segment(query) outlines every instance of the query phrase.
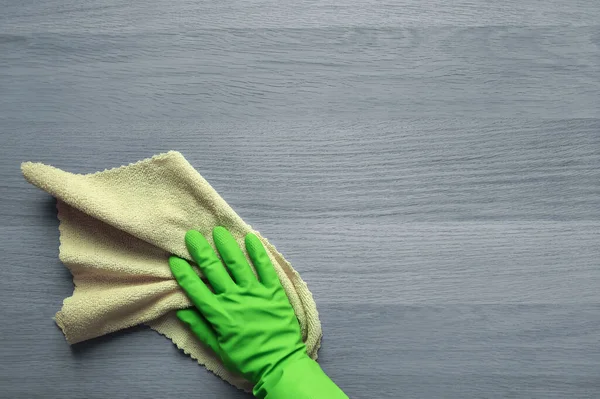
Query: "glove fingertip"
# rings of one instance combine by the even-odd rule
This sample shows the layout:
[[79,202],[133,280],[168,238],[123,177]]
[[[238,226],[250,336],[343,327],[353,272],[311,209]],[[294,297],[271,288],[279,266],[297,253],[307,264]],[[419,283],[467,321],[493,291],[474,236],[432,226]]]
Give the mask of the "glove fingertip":
[[218,225],[213,228],[213,235],[216,234],[230,233],[226,227]]
[[259,239],[258,238],[254,233],[250,232],[245,235],[245,241],[246,245],[253,242],[255,239]]
[[199,240],[200,240],[205,237],[199,231],[195,230],[191,229],[193,230],[189,230],[186,232],[184,240],[188,248],[193,245]]
[[254,233],[248,233],[245,237],[245,242],[246,248],[249,254],[252,255],[258,251],[265,248],[260,240]]
[[191,267],[187,261],[186,260],[174,255],[173,255],[169,257],[169,265],[172,272],[175,276],[176,276],[186,269]]
[[193,316],[193,312],[196,312],[192,309],[184,309],[176,311],[176,315],[180,321],[184,322],[186,324],[191,324],[190,316],[194,317]]

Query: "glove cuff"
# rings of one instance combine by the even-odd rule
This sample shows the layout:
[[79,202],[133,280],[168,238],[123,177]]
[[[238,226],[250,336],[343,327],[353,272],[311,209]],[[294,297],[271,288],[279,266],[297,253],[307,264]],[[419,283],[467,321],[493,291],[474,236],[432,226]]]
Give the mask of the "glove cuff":
[[286,399],[290,398],[301,399],[348,399],[348,396],[344,394],[338,386],[326,375],[317,362],[307,356],[303,356],[298,359],[286,364],[278,370],[274,370],[265,380],[256,385],[253,392],[256,397],[260,399]]

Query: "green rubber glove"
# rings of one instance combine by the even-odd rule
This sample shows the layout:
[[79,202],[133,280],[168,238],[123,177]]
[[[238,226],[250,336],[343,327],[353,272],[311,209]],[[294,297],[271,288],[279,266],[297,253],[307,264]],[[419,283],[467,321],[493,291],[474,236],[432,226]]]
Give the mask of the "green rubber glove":
[[302,341],[299,323],[267,254],[258,237],[251,233],[245,236],[246,249],[258,275],[258,280],[233,236],[224,227],[216,227],[213,232],[215,245],[227,269],[223,265],[210,245],[200,232],[191,230],[186,233],[185,240],[188,251],[212,287],[212,292],[198,276],[187,261],[175,256],[169,257],[169,264],[173,274],[196,308],[177,311],[178,318],[186,324],[202,342],[215,351],[229,369],[239,373],[255,385],[253,392],[258,398],[277,399],[292,398],[304,399],[334,399],[347,397],[324,373],[315,361],[310,358]]

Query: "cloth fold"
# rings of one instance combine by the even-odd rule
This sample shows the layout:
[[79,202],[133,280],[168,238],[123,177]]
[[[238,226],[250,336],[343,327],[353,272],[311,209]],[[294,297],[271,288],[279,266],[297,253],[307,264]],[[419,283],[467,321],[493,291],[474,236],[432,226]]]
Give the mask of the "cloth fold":
[[252,231],[260,238],[266,248],[299,321],[309,355],[316,360],[322,333],[316,305],[307,286],[290,264],[267,240],[245,223],[179,152],[171,151],[133,164],[91,174],[74,174],[40,163],[24,162],[21,167],[27,181],[56,197],[59,221],[60,243],[59,257],[72,274],[75,287],[73,295],[65,300],[55,319],[68,341],[72,344],[143,323],[170,339],[179,348],[217,375],[241,389],[250,390],[252,386],[236,374],[229,372],[209,349],[203,346],[175,316],[175,311],[192,305],[171,275],[167,260],[170,253],[191,260],[184,243],[185,231],[195,229],[204,234],[212,245],[212,228],[218,225],[228,228],[244,250],[244,235]]

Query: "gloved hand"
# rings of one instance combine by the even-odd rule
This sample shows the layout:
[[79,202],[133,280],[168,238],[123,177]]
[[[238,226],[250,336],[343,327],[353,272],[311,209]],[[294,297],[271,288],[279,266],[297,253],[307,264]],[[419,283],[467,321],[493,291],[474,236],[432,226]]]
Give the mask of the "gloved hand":
[[212,287],[214,294],[194,271],[187,261],[175,256],[170,256],[169,263],[173,274],[196,308],[177,311],[178,318],[190,327],[199,339],[217,353],[227,368],[240,374],[255,384],[253,394],[260,398],[276,399],[291,398],[347,398],[308,355],[301,338],[300,327],[293,310],[267,254],[258,237],[250,233],[245,238],[246,249],[258,275],[257,279],[233,236],[224,227],[216,227],[213,232],[215,245],[229,271],[230,275],[202,234],[193,230],[187,232],[185,238],[187,249]]

